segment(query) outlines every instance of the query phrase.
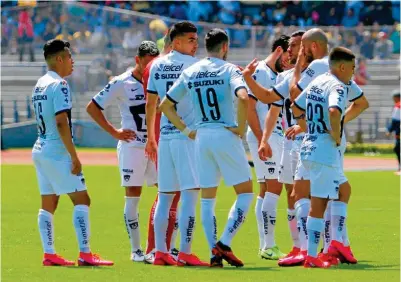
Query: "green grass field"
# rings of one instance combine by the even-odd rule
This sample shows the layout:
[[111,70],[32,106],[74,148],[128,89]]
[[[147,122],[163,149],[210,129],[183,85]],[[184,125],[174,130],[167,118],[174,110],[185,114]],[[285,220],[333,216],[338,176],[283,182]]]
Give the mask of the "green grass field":
[[[2,258],[1,271],[3,281],[162,281],[238,281],[400,281],[400,201],[399,178],[388,172],[347,173],[353,188],[353,193],[349,213],[348,227],[354,252],[359,261],[358,265],[343,265],[329,270],[294,268],[279,268],[275,262],[262,260],[257,257],[258,238],[254,213],[252,207],[247,220],[233,242],[233,249],[245,263],[245,268],[237,269],[228,266],[222,269],[162,267],[132,263],[129,259],[129,244],[123,220],[123,189],[119,187],[119,176],[117,167],[101,166],[83,167],[92,200],[91,217],[91,244],[93,251],[115,261],[115,266],[108,268],[82,268],[76,267],[62,268],[41,266],[42,252],[37,226],[37,217],[40,201],[35,172],[32,166],[20,166],[2,165]],[[78,252],[77,244],[72,224],[72,206],[68,198],[62,197],[55,218],[55,234],[56,250],[67,258],[76,259]],[[234,200],[234,191],[221,185],[219,191],[216,212],[218,219],[218,230],[220,235],[226,221],[228,211]],[[276,233],[277,243],[284,250],[289,250],[291,244],[286,217],[286,204],[283,196],[279,205]],[[143,192],[140,209],[141,217],[142,246],[145,247],[148,212],[156,194],[156,188],[147,188]],[[193,251],[204,259],[208,259],[207,243],[200,222],[196,230]]]

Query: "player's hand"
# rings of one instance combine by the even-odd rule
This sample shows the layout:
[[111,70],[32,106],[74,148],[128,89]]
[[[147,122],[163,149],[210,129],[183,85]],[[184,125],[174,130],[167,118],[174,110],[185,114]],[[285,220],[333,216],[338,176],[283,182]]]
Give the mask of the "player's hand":
[[113,137],[119,140],[125,141],[128,142],[133,140],[136,138],[136,134],[133,130],[127,129],[117,129],[113,135]]
[[341,138],[340,134],[336,134],[335,132],[331,130],[327,130],[327,131],[331,136],[336,144],[337,147],[341,145]]
[[197,131],[196,130],[192,130],[189,134],[188,137],[193,140],[195,140]]
[[298,55],[296,65],[302,66],[302,67],[306,65],[307,63],[306,55],[304,45],[301,44],[301,45]]
[[280,46],[276,48],[274,52],[269,55],[266,60],[266,64],[273,65],[275,65],[277,61],[283,53],[283,50],[281,46]]
[[152,140],[148,139],[146,144],[145,147],[145,155],[152,161],[156,163],[157,161],[157,154],[158,146],[156,140]]
[[262,142],[259,147],[258,152],[259,158],[263,161],[267,161],[267,159],[272,157],[272,150],[269,144],[264,142]]
[[302,128],[298,125],[295,125],[287,129],[285,133],[285,137],[289,140],[294,140],[297,135],[303,132]]
[[241,138],[241,140],[244,134],[244,132],[237,127],[225,127],[225,128]]
[[253,74],[255,71],[258,64],[258,60],[256,58],[252,60],[242,71],[242,73],[244,76],[249,75],[249,76]]
[[78,157],[74,157],[76,158],[72,158],[72,167],[71,172],[72,174],[77,175],[82,172],[82,166],[80,161]]

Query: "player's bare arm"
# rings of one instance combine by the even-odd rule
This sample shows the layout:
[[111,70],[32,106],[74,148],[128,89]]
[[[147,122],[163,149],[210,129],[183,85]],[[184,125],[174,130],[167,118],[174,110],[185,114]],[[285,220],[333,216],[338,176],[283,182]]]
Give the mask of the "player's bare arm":
[[331,127],[330,134],[338,146],[340,145],[341,141],[341,113],[339,109],[335,108],[329,108],[329,113],[330,123]]
[[128,142],[134,140],[136,136],[135,132],[129,129],[117,129],[107,120],[102,111],[93,101],[90,101],[87,106],[86,108],[87,112],[96,123],[103,129],[116,139]]
[[56,123],[58,132],[65,147],[71,157],[72,163],[71,173],[75,175],[81,173],[82,169],[81,163],[79,159],[74,145],[72,139],[70,126],[67,113],[63,112],[64,113],[57,114],[56,117]]
[[246,129],[247,114],[249,101],[248,94],[246,89],[242,88],[237,91],[238,102],[237,117],[237,122],[238,126],[236,127],[228,127],[227,129],[231,131],[235,134],[242,138],[244,136]]
[[159,96],[157,95],[152,94],[148,92],[147,94],[146,111],[147,134],[148,137],[147,142],[145,148],[145,152],[146,154],[151,160],[156,161],[157,149],[157,144],[155,134],[155,125],[156,115],[158,104]]
[[273,104],[272,104],[265,119],[265,127],[264,127],[262,139],[258,150],[259,156],[261,160],[266,161],[267,159],[272,157],[273,153],[268,141],[276,125],[277,121],[279,115],[281,110],[281,106],[277,106]]
[[270,104],[278,101],[282,99],[273,89],[268,89],[259,84],[252,76],[252,75],[255,71],[258,64],[258,63],[257,59],[255,59],[247,65],[242,72],[243,74],[244,79],[247,85],[256,98],[261,102],[265,104]]
[[344,119],[344,123],[347,123],[358,117],[359,115],[367,109],[369,108],[369,103],[365,96],[364,95],[359,98],[351,103],[351,104],[347,109],[345,113]]
[[291,107],[293,112],[294,119],[297,120],[297,124],[287,129],[285,133],[286,138],[294,140],[297,135],[303,132],[307,132],[307,126],[305,118],[305,111],[299,107],[294,103],[293,103]]
[[178,115],[175,109],[175,103],[170,100],[166,97],[161,101],[159,108],[160,106],[160,109],[176,128],[180,130],[183,134],[187,135],[190,139],[195,139],[196,135],[196,131],[190,131],[185,124]]
[[297,85],[301,77],[302,69],[305,67],[306,63],[306,58],[303,45],[301,45],[296,63],[294,69],[293,77],[290,84],[290,97],[291,101],[294,101],[302,91]]
[[262,129],[261,129],[257,113],[256,108],[257,101],[251,96],[248,103],[249,103],[248,110],[248,123],[258,142],[259,145],[261,141],[263,133]]

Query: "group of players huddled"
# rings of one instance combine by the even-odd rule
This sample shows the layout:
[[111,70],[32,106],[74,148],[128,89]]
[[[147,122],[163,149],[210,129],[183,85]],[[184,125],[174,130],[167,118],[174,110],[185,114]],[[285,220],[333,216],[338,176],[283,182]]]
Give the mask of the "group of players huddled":
[[[347,207],[352,189],[343,172],[343,161],[346,144],[343,125],[359,116],[369,105],[362,91],[352,80],[355,64],[355,55],[348,49],[339,46],[329,52],[327,37],[323,31],[316,28],[281,36],[274,41],[270,55],[262,61],[254,60],[243,69],[227,61],[230,42],[226,32],[218,28],[211,29],[204,38],[207,57],[202,59],[195,58],[198,47],[197,27],[190,22],[184,21],[173,24],[165,38],[164,50],[160,55],[155,42],[143,41],[138,49],[133,69],[113,78],[88,104],[87,112],[99,126],[119,141],[117,151],[121,180],[121,186],[125,187],[124,221],[129,235],[132,261],[160,265],[223,267],[223,260],[233,266],[240,267],[245,264],[232,252],[232,240],[244,222],[254,198],[251,172],[242,139],[246,136],[256,173],[259,190],[255,208],[259,238],[259,256],[264,259],[277,260],[280,266],[296,266],[327,268],[340,262],[357,263],[351,250],[346,227]],[[32,152],[42,198],[42,205],[37,218],[44,252],[43,265],[75,265],[74,261],[67,260],[57,254],[54,247],[54,230],[53,217],[60,195],[68,194],[74,204],[73,219],[80,251],[78,265],[113,265],[112,261],[105,260],[90,251],[89,199],[79,158],[74,147],[71,117],[72,100],[70,90],[64,78],[72,73],[73,67],[69,42],[54,39],[44,45],[44,56],[50,70],[38,80],[32,94],[39,135]],[[288,210],[288,224],[293,246],[288,254],[284,254],[275,243],[275,227],[277,220],[277,204],[284,183],[287,192]],[[145,180],[148,186],[158,186],[158,194],[150,212],[146,253],[141,249],[139,225],[139,204],[142,188]],[[227,221],[219,240],[215,212],[217,188],[222,175],[227,186],[233,186],[237,197],[229,212]],[[196,208],[200,192],[201,223],[208,242],[210,261],[203,262],[191,250],[196,222]],[[114,128],[102,112],[114,99],[118,101],[121,117],[121,129]],[[319,254],[318,247],[321,236],[325,245]],[[179,247],[174,246],[178,230],[180,234]]]

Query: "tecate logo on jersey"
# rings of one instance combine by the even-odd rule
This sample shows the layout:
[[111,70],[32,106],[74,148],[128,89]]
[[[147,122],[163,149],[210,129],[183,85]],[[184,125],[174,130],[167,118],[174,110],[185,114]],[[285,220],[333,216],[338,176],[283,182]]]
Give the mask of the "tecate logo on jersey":
[[182,71],[183,68],[183,64],[180,65],[176,65],[172,64],[168,65],[160,64],[157,69],[159,71]]

